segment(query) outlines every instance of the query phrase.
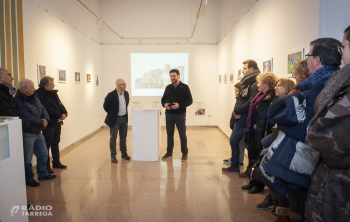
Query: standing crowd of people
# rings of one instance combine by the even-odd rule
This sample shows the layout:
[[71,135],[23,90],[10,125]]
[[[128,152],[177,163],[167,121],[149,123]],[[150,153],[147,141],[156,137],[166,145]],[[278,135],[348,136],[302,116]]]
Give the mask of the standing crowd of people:
[[[259,210],[273,208],[273,213],[277,215],[276,222],[317,221],[350,221],[350,48],[350,26],[345,30],[342,42],[332,38],[320,38],[311,42],[307,58],[294,65],[292,69],[296,84],[291,79],[279,78],[272,72],[261,73],[255,61],[250,59],[243,62],[243,77],[239,83],[235,84],[236,102],[232,115],[232,133],[230,137],[232,156],[223,162],[232,164],[221,169],[225,172],[238,172],[240,178],[249,179],[249,183],[241,188],[251,194],[261,193],[266,185],[271,190],[257,207]],[[60,162],[59,145],[62,125],[67,116],[67,111],[54,89],[54,79],[49,76],[41,77],[39,88],[35,90],[33,81],[26,79],[19,80],[17,92],[13,85],[12,73],[0,67],[0,116],[19,116],[22,120],[25,172],[27,186],[36,187],[40,185],[34,178],[32,167],[32,159],[33,153],[37,158],[37,172],[39,181],[55,179],[48,154],[51,147],[53,168],[68,168]],[[178,130],[181,142],[182,161],[187,161],[188,155],[186,128],[186,109],[193,101],[189,87],[180,81],[180,71],[172,68],[169,72],[171,84],[167,85],[161,102],[166,111],[167,153],[162,157],[163,161],[173,156],[175,125]],[[127,108],[130,100],[124,79],[117,79],[116,88],[106,96],[103,107],[107,113],[105,122],[110,128],[110,142],[111,162],[117,163],[116,140],[119,131],[120,141],[120,149],[123,159],[130,160],[126,146],[128,119]],[[240,174],[240,168],[243,164],[243,154],[247,146],[249,163],[246,171]],[[345,66],[340,70],[342,58]]]
[[37,159],[37,172],[39,181],[55,179],[56,175],[51,167],[49,152],[51,147],[52,161],[52,167],[56,168],[64,169],[68,167],[63,165],[60,161],[59,145],[62,125],[67,116],[67,111],[59,98],[57,94],[58,90],[54,90],[54,79],[49,76],[42,77],[40,81],[39,88],[35,90],[33,81],[26,79],[21,79],[18,84],[18,91],[13,85],[13,78],[11,73],[6,69],[0,67],[0,116],[5,116],[20,117],[22,121],[23,143],[25,170],[25,178],[27,186],[36,187],[41,186],[34,178],[34,174],[32,168],[32,158],[34,153]]
[[[292,71],[296,84],[291,79],[279,78],[271,72],[261,73],[254,60],[247,60],[243,62],[243,77],[239,84],[234,85],[237,91],[236,102],[232,115],[234,124],[230,140],[232,156],[223,162],[232,164],[228,167],[221,168],[225,172],[240,172],[241,153],[243,149],[239,145],[243,140],[248,151],[249,164],[246,171],[237,176],[249,179],[249,183],[241,188],[250,194],[261,193],[266,185],[270,190],[263,201],[256,207],[261,210],[273,208],[272,213],[277,215],[276,222],[317,221],[350,221],[350,81],[350,26],[345,29],[342,42],[332,38],[320,38],[311,42],[309,52],[305,55],[306,59],[300,61],[292,67]],[[340,69],[342,59],[345,66]]]

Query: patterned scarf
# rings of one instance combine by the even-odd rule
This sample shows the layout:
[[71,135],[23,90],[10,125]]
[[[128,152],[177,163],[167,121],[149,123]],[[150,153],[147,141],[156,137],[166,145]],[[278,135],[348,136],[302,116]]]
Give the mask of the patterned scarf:
[[308,77],[307,79],[299,83],[297,87],[303,93],[301,93],[305,98],[311,88],[317,83],[321,80],[325,78],[329,78],[328,79],[325,83],[326,86],[330,78],[334,72],[340,69],[339,66],[335,65],[331,65],[333,66],[325,66],[319,69]]
[[253,115],[254,111],[258,105],[262,102],[271,91],[271,89],[270,88],[267,92],[263,93],[264,92],[259,92],[253,99],[250,105],[250,106],[247,119],[246,128],[246,132],[249,132],[250,130],[251,123],[251,119]]
[[332,104],[334,99],[337,95],[342,89],[344,87],[350,84],[350,64],[348,64],[340,70],[334,73],[330,79],[329,82],[324,88],[318,96],[315,102],[315,115],[311,120],[309,124],[310,127],[317,119],[320,115],[323,110],[328,106]]

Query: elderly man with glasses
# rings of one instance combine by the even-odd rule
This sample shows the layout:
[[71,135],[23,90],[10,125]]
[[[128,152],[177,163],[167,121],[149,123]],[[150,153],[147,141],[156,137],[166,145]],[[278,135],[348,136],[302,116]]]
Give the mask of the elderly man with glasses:
[[111,160],[113,163],[117,163],[116,154],[117,156],[116,149],[116,141],[118,132],[119,130],[120,142],[120,150],[122,154],[122,158],[126,160],[130,160],[130,156],[128,156],[127,151],[126,142],[128,123],[128,118],[127,107],[129,103],[129,95],[126,89],[126,82],[122,79],[117,79],[115,83],[117,88],[115,89],[107,95],[104,102],[103,107],[107,114],[105,121],[106,125],[108,125],[110,129],[110,143],[109,141],[111,156]]
[[19,116],[16,104],[13,95],[14,95],[16,91],[15,87],[13,87],[13,78],[11,74],[7,69],[1,68],[0,69],[0,116]]

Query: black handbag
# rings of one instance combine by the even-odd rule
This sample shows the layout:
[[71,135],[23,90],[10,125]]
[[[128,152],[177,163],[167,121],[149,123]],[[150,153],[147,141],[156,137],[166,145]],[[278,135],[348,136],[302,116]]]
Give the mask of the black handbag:
[[250,162],[247,168],[247,174],[249,178],[249,179],[253,180],[253,176],[255,169],[256,171],[258,167],[259,167],[262,160],[264,156],[264,155],[260,154],[256,159]]
[[231,114],[230,125],[231,130],[233,130],[235,122],[235,118],[233,114]]

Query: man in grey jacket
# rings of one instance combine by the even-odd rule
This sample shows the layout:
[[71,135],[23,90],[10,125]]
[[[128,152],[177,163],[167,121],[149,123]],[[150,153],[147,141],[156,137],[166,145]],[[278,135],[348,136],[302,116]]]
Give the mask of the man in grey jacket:
[[[245,134],[245,131],[248,113],[252,99],[258,94],[258,89],[257,85],[256,76],[260,74],[257,64],[254,60],[245,60],[243,64],[242,72],[244,76],[241,80],[241,90],[237,98],[235,106],[233,111],[236,121],[232,133],[230,137],[230,142],[232,154],[232,159],[231,166],[227,168],[222,168],[223,171],[232,172],[240,172],[239,165],[239,159],[240,151],[239,144]],[[243,178],[247,177],[246,172],[239,175]]]

